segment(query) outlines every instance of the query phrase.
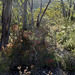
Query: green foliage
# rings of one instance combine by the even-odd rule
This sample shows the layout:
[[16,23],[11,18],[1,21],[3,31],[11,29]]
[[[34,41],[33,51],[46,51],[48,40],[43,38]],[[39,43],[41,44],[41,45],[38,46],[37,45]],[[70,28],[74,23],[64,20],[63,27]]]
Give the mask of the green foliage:
[[75,64],[74,59],[75,58],[70,55],[68,55],[66,56],[65,57],[66,69],[66,70],[71,71],[71,72],[75,70],[75,65],[74,67]]
[[[15,39],[12,39],[13,41],[11,49],[10,47],[8,48],[11,52],[9,54],[9,58],[12,63],[16,65],[27,64],[28,64],[29,60],[29,57],[31,56],[29,56],[32,49],[31,45],[32,46],[33,45],[31,41],[26,37],[22,37],[24,36],[20,34],[19,37],[20,38],[17,38],[18,36],[16,38],[18,39],[13,38]],[[12,57],[12,61],[11,59]]]
[[74,50],[75,46],[75,42],[74,44],[75,40],[71,38],[69,40],[68,39],[64,45],[64,49],[66,50],[70,50],[68,51]]
[[[59,36],[61,36],[62,36],[60,42],[58,42],[64,44],[64,42],[66,42],[69,38],[68,34],[64,34],[61,32]],[[59,38],[60,38],[61,37],[59,37]]]
[[3,56],[1,52],[0,53],[0,74],[5,73],[3,72],[8,72],[9,68],[9,63],[7,55],[6,57],[4,53],[4,57],[6,58],[1,57]]
[[[17,65],[15,66],[24,65],[28,65],[35,64],[35,66],[43,68],[44,66],[51,67],[52,68],[57,66],[55,66],[56,62],[55,64],[54,48],[52,48],[48,50],[47,49],[47,45],[45,45],[41,44],[41,39],[40,41],[38,40],[37,42],[37,38],[36,40],[37,37],[34,35],[37,33],[29,31],[25,31],[21,32],[21,30],[17,36],[16,33],[14,33],[9,37],[10,41],[9,39],[9,44],[7,44],[7,49],[6,47],[5,53],[8,58],[9,62],[12,62],[8,64],[12,66],[10,67]],[[32,34],[31,35],[34,36],[35,40],[34,39],[32,40],[30,34],[31,32]],[[42,33],[42,32],[46,32],[44,31],[41,32],[40,33],[41,29],[39,29],[40,35],[41,37]],[[39,43],[38,45],[38,41],[40,42]]]
[[[69,17],[64,18],[62,12],[62,5],[58,2],[52,2],[52,3],[45,13],[42,19],[41,24],[39,28],[36,28],[34,25],[32,31],[22,31],[23,17],[24,16],[23,12],[24,12],[23,8],[23,4],[24,0],[15,0],[17,1],[13,2],[13,8],[12,17],[12,21],[11,26],[15,24],[16,23],[18,23],[19,30],[18,28],[17,30],[15,26],[16,32],[14,29],[13,32],[11,27],[10,30],[9,44],[7,44],[7,48],[4,51],[5,57],[6,55],[6,59],[4,62],[0,53],[0,69],[1,67],[0,73],[4,71],[7,71],[9,65],[11,64],[12,66],[17,65],[29,65],[34,64],[38,67],[40,67],[42,68],[46,66],[51,68],[56,67],[56,62],[54,54],[55,52],[55,43],[58,44],[59,44],[63,47],[59,48],[57,45],[58,51],[57,55],[58,53],[59,55],[61,49],[65,51],[70,52],[71,55],[69,56],[71,57],[70,60],[68,56],[66,53],[65,58],[60,58],[60,54],[57,58],[57,61],[61,63],[64,68],[66,68],[66,70],[71,71],[75,69],[74,64],[75,66],[74,59],[71,59],[71,58],[75,56],[75,24],[72,20],[71,22],[71,17],[72,15],[75,16],[75,12],[73,15],[72,12],[74,12],[73,7],[69,8],[69,4],[68,3],[66,4],[65,2],[65,7],[67,14],[70,8],[71,12],[71,13]],[[34,15],[34,20],[36,20],[38,15],[40,11],[40,8],[36,8],[39,6],[37,4],[34,11],[33,17]],[[31,15],[29,7],[27,10],[28,16],[27,14],[28,22],[30,25],[31,23]],[[0,17],[2,14],[2,3],[0,0]],[[41,16],[45,8],[44,6],[42,9]],[[45,42],[45,44],[40,44],[43,43],[43,38]],[[2,29],[0,25],[0,33]],[[28,28],[30,27],[28,24]],[[65,54],[63,53],[62,53],[63,55]],[[1,16],[0,19],[1,21]],[[48,50],[46,49],[49,48]],[[1,32],[0,34],[1,36]]]
[[43,26],[49,25],[49,23],[50,21],[48,16],[44,16],[42,19],[41,24]]
[[37,64],[36,62],[38,68],[39,67],[44,68],[45,66],[50,67],[50,68],[55,67],[55,58],[53,49],[48,51],[47,50],[45,47],[46,46],[42,46],[36,45],[37,55]]
[[0,24],[1,26],[1,21],[2,9],[2,5],[3,7],[1,0],[0,2]]
[[[59,2],[54,3],[56,2],[52,2],[52,6],[51,4],[50,6],[47,11],[46,11],[44,16],[47,16],[48,17],[51,24],[54,22],[56,24],[57,24],[61,23],[63,19],[63,14],[62,16],[60,4]],[[40,13],[40,8],[39,8],[35,11],[34,16],[35,20],[36,19],[38,15],[39,11]],[[45,8],[42,8],[42,10],[41,14],[42,14]]]

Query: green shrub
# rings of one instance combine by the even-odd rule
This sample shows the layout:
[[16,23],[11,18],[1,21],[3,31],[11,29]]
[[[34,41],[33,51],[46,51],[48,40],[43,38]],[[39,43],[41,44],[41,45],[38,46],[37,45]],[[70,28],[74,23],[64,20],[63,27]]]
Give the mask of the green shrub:
[[75,65],[74,67],[75,63],[74,61],[75,61],[74,57],[70,56],[72,55],[67,55],[65,58],[66,70],[69,71],[75,71]]
[[[20,66],[18,65],[23,65],[36,64],[39,68],[39,66],[44,67],[45,65],[49,67],[54,66],[55,68],[54,62],[55,64],[55,60],[53,59],[55,59],[54,54],[54,49],[51,49],[48,51],[46,46],[40,43],[38,45],[38,41],[36,40],[30,40],[31,38],[27,35],[31,35],[27,33],[29,33],[29,31],[24,31],[22,32],[17,36],[10,37],[10,41],[8,42],[11,42],[7,45],[7,49],[6,54],[8,55],[9,59],[9,61],[11,61],[12,66],[15,65]],[[18,39],[13,38],[15,37]]]
[[65,42],[64,45],[64,49],[69,51],[74,50],[75,46],[75,41],[71,38]]
[[44,47],[43,47],[39,45],[40,46],[36,46],[37,56],[36,54],[37,58],[37,63],[36,63],[38,67],[42,67],[41,68],[45,67],[45,66],[50,68],[55,67],[55,61],[54,50],[52,49],[51,51],[49,48],[49,52],[44,45]]
[[9,62],[7,57],[6,55],[3,59],[2,54],[0,51],[0,74],[4,73],[9,71]]
[[[30,56],[32,49],[33,51],[32,47],[33,43],[28,39],[30,38],[23,36],[25,35],[20,34],[20,35],[15,37],[18,39],[11,39],[15,41],[12,43],[12,47],[8,47],[9,51],[10,51],[9,56],[9,58],[12,63],[13,64],[18,65],[22,65],[27,63],[28,65],[29,61],[29,56],[30,58],[29,54]],[[12,59],[12,60],[11,61],[11,59]]]

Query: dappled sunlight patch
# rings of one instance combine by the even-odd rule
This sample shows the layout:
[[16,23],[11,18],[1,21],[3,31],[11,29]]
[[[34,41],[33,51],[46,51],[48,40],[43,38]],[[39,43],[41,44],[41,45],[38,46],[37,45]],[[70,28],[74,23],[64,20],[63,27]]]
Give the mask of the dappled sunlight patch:
[[5,46],[9,47],[12,47],[13,45],[14,44],[10,43]]

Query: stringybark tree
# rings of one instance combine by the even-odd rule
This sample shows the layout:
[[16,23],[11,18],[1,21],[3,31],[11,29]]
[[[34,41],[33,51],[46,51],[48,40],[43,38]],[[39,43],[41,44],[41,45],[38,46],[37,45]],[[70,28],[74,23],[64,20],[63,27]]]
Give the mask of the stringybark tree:
[[12,0],[3,0],[3,4],[2,17],[2,30],[1,41],[1,45],[5,47],[7,45],[5,44],[9,44],[8,43],[10,32],[10,28],[11,16],[12,4]]

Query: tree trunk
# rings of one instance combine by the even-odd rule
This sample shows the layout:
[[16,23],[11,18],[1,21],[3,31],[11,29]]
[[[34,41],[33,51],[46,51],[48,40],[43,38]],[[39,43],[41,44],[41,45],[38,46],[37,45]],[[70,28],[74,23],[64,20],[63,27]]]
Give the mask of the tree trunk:
[[27,30],[27,4],[28,0],[25,0],[24,3],[24,17],[23,26],[23,30]]
[[70,10],[72,6],[71,3],[72,5],[72,0],[70,0],[69,10],[68,14],[69,18],[71,14],[71,10]]
[[41,0],[40,11],[37,18],[37,27],[39,24],[39,20],[42,9],[42,0]]
[[74,11],[75,9],[75,1],[74,3]]
[[31,0],[31,25],[35,24],[34,23],[33,14],[33,0]]
[[12,4],[12,0],[3,0],[3,4],[2,17],[2,29],[1,42],[1,46],[4,46],[5,48],[6,44],[8,44],[9,37],[10,33],[10,28],[11,16]]
[[33,12],[33,0],[31,0],[31,3],[30,1],[28,2],[30,9],[31,15],[31,19],[30,26],[32,27],[34,25],[34,21]]
[[40,23],[48,7],[51,1],[52,0],[49,0],[49,1],[41,17],[40,20],[39,19],[36,25],[38,28],[40,25]]
[[66,17],[67,15],[64,5],[64,4],[63,0],[61,0],[62,7],[63,17]]

